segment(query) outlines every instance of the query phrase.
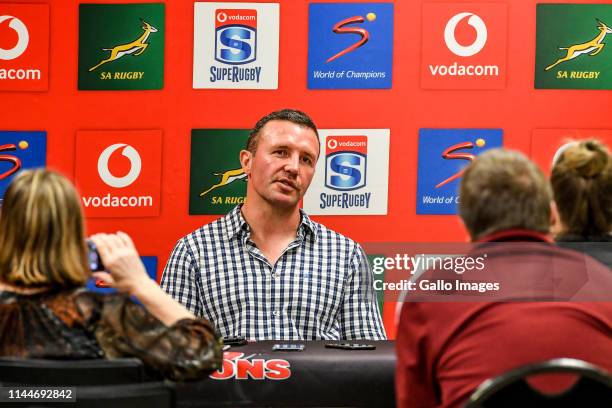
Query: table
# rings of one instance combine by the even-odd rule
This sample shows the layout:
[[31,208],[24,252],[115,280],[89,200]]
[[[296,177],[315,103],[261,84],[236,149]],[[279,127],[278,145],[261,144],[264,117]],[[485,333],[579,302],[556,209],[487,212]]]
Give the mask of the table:
[[[182,408],[199,407],[279,406],[314,407],[394,407],[395,341],[349,341],[355,343],[375,344],[376,350],[348,350],[328,349],[323,346],[331,341],[261,341],[230,349],[225,352],[223,368],[205,380],[191,383],[176,384],[177,406]],[[301,352],[276,352],[271,350],[273,345],[278,343],[287,344],[305,344],[305,350]]]

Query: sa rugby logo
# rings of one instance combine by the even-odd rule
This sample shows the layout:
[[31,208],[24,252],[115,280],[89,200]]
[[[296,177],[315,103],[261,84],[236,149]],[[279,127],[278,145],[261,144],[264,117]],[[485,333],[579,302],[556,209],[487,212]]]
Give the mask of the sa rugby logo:
[[220,176],[221,180],[220,181],[201,193],[200,192],[200,197],[204,197],[205,195],[218,188],[228,185],[233,182],[239,180],[243,180],[247,177],[242,168],[230,170],[224,172],[218,173],[212,173],[216,176]]
[[225,352],[222,368],[210,375],[210,378],[218,380],[227,380],[231,379],[240,380],[262,380],[266,379],[273,380],[285,380],[291,377],[290,363],[286,360],[282,359],[253,359],[254,354],[244,357],[244,353],[236,352]]
[[[106,63],[117,60],[123,56],[132,54],[135,56],[141,55],[149,45],[147,41],[151,33],[155,33],[159,31],[154,27],[142,19],[142,24],[143,34],[133,41],[126,44],[121,44],[111,48],[103,48],[102,51],[110,51],[110,55],[88,70],[90,72],[96,69]],[[115,75],[118,77],[121,75]]]
[[535,87],[540,88],[565,89],[612,89],[612,77],[610,73],[610,51],[606,49],[606,37],[612,33],[612,5],[606,4],[537,4],[536,64]]
[[79,4],[79,89],[111,90],[148,89],[163,89],[164,31],[165,17],[164,4]]
[[191,143],[190,198],[189,212],[191,215],[198,214],[225,214],[238,204],[244,203],[246,194],[246,175],[242,170],[239,159],[239,153],[245,146],[250,131],[243,129],[193,129]]

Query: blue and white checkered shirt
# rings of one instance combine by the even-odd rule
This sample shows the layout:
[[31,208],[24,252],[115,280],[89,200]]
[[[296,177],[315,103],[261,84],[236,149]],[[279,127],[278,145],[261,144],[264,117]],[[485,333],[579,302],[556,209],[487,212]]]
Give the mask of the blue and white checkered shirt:
[[270,264],[262,253],[250,239],[250,229],[238,206],[224,217],[202,227],[178,241],[165,268],[161,283],[162,288],[196,315],[213,321],[222,336],[240,335],[254,340],[349,339],[386,339],[376,300],[372,274],[362,249],[357,243],[313,221],[303,212],[296,239],[291,242],[274,265]]

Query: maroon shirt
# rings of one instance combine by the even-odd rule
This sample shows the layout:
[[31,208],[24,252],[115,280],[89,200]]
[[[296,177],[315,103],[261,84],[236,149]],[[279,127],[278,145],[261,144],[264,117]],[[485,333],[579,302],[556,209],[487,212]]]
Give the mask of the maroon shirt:
[[[569,357],[583,360],[612,371],[612,302],[531,302],[487,303],[414,302],[403,305],[398,331],[396,347],[398,360],[396,379],[397,407],[461,407],[477,386],[485,380],[522,365],[554,358]],[[583,255],[567,256],[568,252],[551,246],[551,251],[561,254],[562,269],[570,272],[576,268],[584,267]],[[610,274],[610,270],[602,265],[599,269],[589,271],[598,274]],[[519,254],[509,254],[505,261],[510,262]],[[532,233],[528,240],[545,240],[543,236],[535,239]],[[503,240],[512,240],[508,235],[504,234]],[[608,281],[612,286],[612,274]]]

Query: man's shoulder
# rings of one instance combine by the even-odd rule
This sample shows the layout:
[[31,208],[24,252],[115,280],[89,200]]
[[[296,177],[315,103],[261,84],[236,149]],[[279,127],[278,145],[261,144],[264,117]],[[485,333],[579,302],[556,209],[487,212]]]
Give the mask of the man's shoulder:
[[222,242],[227,237],[226,216],[216,219],[216,220],[204,225],[180,238],[178,242],[189,247],[200,247],[212,242]]
[[318,223],[310,219],[310,222],[316,234],[318,239],[324,244],[334,244],[349,247],[351,250],[355,248],[360,248],[360,246],[357,242],[350,238],[320,223]]

